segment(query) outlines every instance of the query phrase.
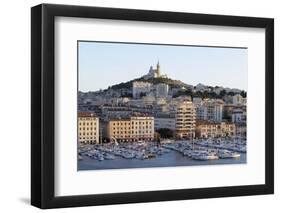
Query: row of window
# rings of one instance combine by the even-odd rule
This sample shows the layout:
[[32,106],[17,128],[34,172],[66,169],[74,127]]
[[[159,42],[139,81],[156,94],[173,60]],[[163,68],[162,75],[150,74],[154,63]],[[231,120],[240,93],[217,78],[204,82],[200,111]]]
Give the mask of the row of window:
[[153,140],[153,137],[144,137],[142,136],[137,138],[133,138],[129,136],[122,137],[116,136],[111,136],[116,139],[118,140],[116,141],[124,141],[122,140],[128,141],[132,141],[145,140],[149,140],[149,141]]
[[82,134],[80,131],[79,135],[81,136],[82,135],[86,135],[90,136],[88,135],[92,136],[92,135],[96,136],[96,133],[91,132],[87,133],[83,132]]
[[81,128],[81,126],[79,129],[80,131],[85,130],[94,130],[92,129],[96,130],[98,128],[94,127],[95,128],[90,127],[84,128],[86,127]]
[[79,137],[79,140],[89,140],[93,142],[96,142],[96,140],[94,140],[90,137]]
[[[128,131],[124,131],[124,134],[130,133],[133,134],[139,134],[137,133],[142,134],[148,133],[146,134],[150,133],[151,135],[152,131],[134,131],[136,132],[132,131],[133,132]],[[114,130],[113,134],[120,134],[118,133],[123,134],[123,131],[118,132],[120,131],[115,132]]]
[[79,125],[82,126],[87,126],[85,125],[90,126],[88,125],[92,126],[94,126],[92,125],[96,126],[96,122],[79,122]]
[[[151,126],[144,126],[141,128],[139,128],[132,126],[132,129],[150,129],[154,127]],[[113,127],[113,130],[118,129],[123,130],[123,127]],[[130,127],[124,127],[124,129],[126,129],[130,130]]]
[[[151,121],[147,122],[149,121],[144,122],[138,121],[140,122],[136,122],[132,121],[132,125],[137,124],[135,125],[140,124],[144,124],[142,125],[147,124],[152,124],[152,122]],[[131,123],[127,122],[129,123],[120,122],[122,123],[116,122],[117,123],[113,122],[113,126],[118,125],[118,126],[121,125],[122,126],[123,125],[127,126],[125,125],[129,125],[129,127]]]

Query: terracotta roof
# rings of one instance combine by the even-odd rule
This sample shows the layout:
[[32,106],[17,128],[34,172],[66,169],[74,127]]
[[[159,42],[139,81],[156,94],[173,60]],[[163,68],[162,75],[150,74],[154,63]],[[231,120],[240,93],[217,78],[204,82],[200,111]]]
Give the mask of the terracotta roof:
[[78,112],[78,117],[95,117],[97,116],[93,113],[89,112]]

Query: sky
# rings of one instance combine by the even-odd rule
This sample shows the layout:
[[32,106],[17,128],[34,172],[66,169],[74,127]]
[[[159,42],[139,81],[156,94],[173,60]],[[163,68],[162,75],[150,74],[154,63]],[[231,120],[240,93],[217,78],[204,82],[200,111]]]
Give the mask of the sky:
[[130,43],[84,42],[86,41],[78,41],[78,63],[79,91],[87,92],[90,91],[96,91],[100,89],[105,89],[112,85],[138,78],[148,73],[150,66],[156,67],[158,60],[160,65],[161,74],[167,74],[169,78],[176,80],[180,80],[184,82],[195,86],[199,83],[211,86],[219,86],[242,89],[247,91],[247,71],[248,67],[247,60],[247,49],[243,48],[234,48],[212,47],[164,45],[138,44]]

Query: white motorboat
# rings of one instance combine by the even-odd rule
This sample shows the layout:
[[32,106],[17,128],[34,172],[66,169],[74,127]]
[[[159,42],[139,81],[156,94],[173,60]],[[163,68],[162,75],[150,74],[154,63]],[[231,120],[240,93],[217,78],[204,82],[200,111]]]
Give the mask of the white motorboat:
[[197,160],[216,160],[220,158],[216,155],[212,153],[210,153],[206,151],[194,151],[191,155],[192,159]]
[[131,159],[135,157],[136,156],[132,153],[123,153],[122,157],[123,157],[127,159]]
[[111,154],[107,153],[104,154],[104,159],[108,160],[112,160],[115,159],[115,156]]
[[240,156],[240,154],[235,152],[233,152],[226,150],[219,150],[218,153],[218,157],[223,159],[228,158],[239,158]]
[[163,141],[162,139],[160,143],[163,144],[168,144],[176,142],[173,140],[167,139],[163,139]]
[[186,150],[188,149],[184,150],[183,155],[185,156],[192,157],[192,155],[193,151],[191,150]]

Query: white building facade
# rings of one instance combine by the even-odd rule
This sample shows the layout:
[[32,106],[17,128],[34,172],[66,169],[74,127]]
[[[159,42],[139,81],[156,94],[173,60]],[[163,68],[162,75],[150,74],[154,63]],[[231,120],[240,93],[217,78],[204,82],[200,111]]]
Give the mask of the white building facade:
[[213,100],[205,100],[207,101],[202,101],[201,104],[197,104],[196,107],[196,119],[201,120],[208,120],[217,122],[221,122],[222,121],[223,111],[223,104],[221,101]]
[[168,95],[169,89],[169,85],[162,83],[158,84],[156,86],[156,97],[161,98],[166,98]]
[[194,106],[192,102],[190,101],[185,101],[181,103],[180,102],[177,106],[176,113],[175,121],[176,119],[176,136],[179,138],[194,138],[195,136],[195,129],[196,115],[196,111]]
[[152,88],[152,84],[147,82],[139,81],[134,81],[133,84],[133,98],[140,98],[141,96],[146,94],[150,92]]
[[98,144],[99,142],[99,118],[94,115],[94,114],[86,112],[79,112],[78,115],[78,139],[79,143],[94,144]]

